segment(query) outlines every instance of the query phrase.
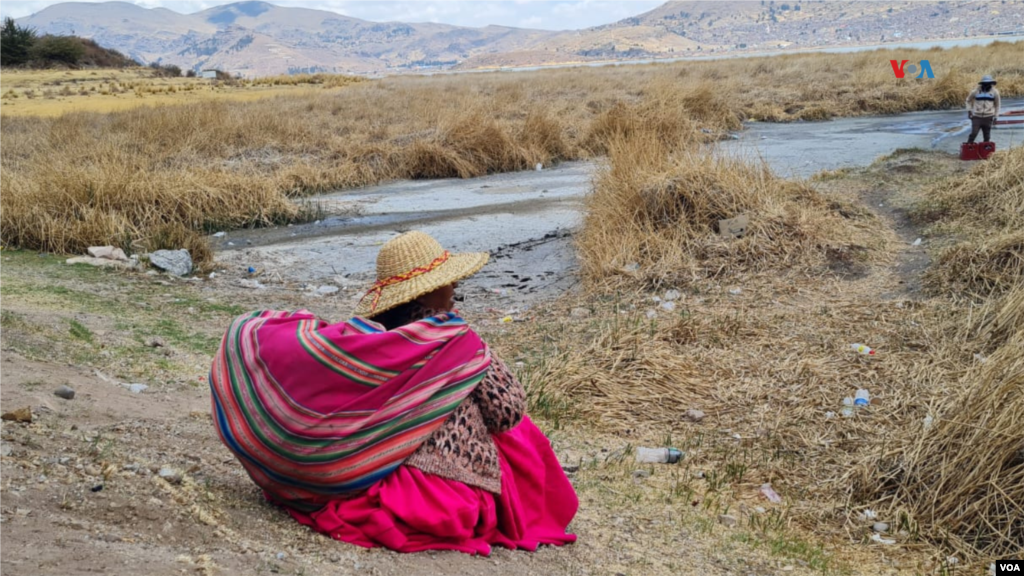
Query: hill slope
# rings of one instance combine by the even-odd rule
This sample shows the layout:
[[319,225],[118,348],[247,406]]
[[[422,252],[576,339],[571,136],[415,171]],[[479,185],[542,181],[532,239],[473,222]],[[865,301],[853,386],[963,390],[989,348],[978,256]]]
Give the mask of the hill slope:
[[1024,30],[1024,0],[982,2],[921,0],[913,2],[811,1],[737,1],[715,2],[700,0],[667,3],[651,11],[611,24],[587,29],[558,32],[491,26],[471,28],[431,23],[370,22],[323,10],[283,7],[256,0],[219,6],[186,16],[166,9],[149,9],[123,2],[56,4],[18,21],[43,33],[74,34],[91,38],[143,62],[161,62],[194,69],[214,67],[251,76],[303,71],[373,74],[420,67],[469,68],[666,57],[740,51],[757,51],[988,35]]

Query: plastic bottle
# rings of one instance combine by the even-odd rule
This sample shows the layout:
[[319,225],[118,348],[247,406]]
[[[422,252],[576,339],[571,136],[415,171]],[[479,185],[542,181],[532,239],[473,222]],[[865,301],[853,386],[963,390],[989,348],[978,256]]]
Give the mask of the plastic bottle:
[[850,344],[850,348],[855,351],[863,355],[875,355],[875,350],[863,344],[857,343],[853,343],[855,344]]
[[870,404],[870,395],[867,389],[858,389],[855,394],[854,401],[854,406],[861,407],[866,406]]
[[674,448],[656,448],[638,447],[636,451],[636,461],[643,463],[666,463],[673,464],[679,462],[682,456],[682,452]]
[[854,406],[854,401],[851,397],[847,397],[843,399],[843,407],[839,413],[844,417],[849,417],[853,415],[854,411],[853,404]]

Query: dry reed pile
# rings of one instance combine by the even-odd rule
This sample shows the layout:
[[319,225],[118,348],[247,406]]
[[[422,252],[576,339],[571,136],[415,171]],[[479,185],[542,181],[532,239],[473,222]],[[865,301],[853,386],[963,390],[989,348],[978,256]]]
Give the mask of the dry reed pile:
[[934,189],[928,198],[916,208],[914,215],[918,220],[929,223],[936,233],[952,234],[962,240],[942,251],[925,277],[928,286],[936,293],[980,297],[1002,292],[1024,280],[1024,148],[1018,147],[998,154],[965,175],[948,181]]
[[[698,278],[772,269],[808,270],[828,265],[869,261],[877,251],[879,238],[871,233],[878,227],[872,216],[836,199],[827,199],[805,184],[777,178],[766,166],[751,166],[737,159],[709,155],[693,148],[670,150],[658,132],[646,132],[613,139],[609,147],[609,164],[598,176],[593,194],[588,198],[583,228],[577,239],[584,275],[593,281],[614,275],[638,278],[650,285],[674,284]],[[718,235],[719,221],[745,215],[751,221],[745,237],[738,239]]]

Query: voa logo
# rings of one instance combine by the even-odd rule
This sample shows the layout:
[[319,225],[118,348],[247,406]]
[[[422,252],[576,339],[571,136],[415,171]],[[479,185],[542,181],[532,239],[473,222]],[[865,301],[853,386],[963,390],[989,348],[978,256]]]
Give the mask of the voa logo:
[[909,75],[917,74],[916,79],[927,78],[934,79],[934,74],[928,60],[921,60],[920,65],[912,63],[907,64],[908,60],[896,61],[898,60],[890,60],[891,65],[896,78],[901,79]]
[[1024,575],[1024,561],[1020,560],[1002,560],[994,563],[993,566],[996,570],[993,570],[995,576],[1020,575]]

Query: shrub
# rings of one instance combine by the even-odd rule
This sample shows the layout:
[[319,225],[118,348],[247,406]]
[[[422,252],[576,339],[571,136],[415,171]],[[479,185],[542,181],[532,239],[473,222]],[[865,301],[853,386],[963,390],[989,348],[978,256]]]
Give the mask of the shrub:
[[20,65],[28,62],[31,49],[36,40],[35,30],[17,25],[11,17],[6,17],[0,33],[0,65],[5,66]]
[[85,54],[85,50],[78,38],[67,36],[59,36],[47,35],[38,39],[33,45],[29,52],[31,60],[41,64],[50,63],[59,63],[76,66]]

